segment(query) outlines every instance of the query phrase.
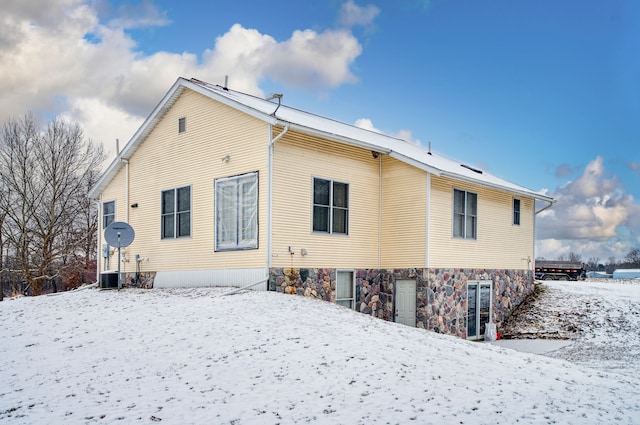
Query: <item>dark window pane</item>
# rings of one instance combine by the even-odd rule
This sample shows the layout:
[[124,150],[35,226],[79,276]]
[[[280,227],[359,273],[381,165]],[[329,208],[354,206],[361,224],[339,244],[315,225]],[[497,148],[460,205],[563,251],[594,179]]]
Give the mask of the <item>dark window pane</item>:
[[477,284],[473,284],[468,286],[468,297],[467,304],[468,302],[467,321],[467,336],[470,337],[476,336],[477,332],[477,293]]
[[105,228],[109,226],[115,219],[115,204],[114,200],[109,202],[105,202],[103,205],[103,228]]
[[172,214],[168,215],[163,215],[162,218],[162,238],[169,238],[174,237],[174,216],[175,215]]
[[163,191],[162,194],[162,214],[174,213],[174,190],[169,190],[167,191]]
[[462,214],[455,214],[454,216],[453,229],[453,236],[456,237],[464,237],[464,215]]
[[314,206],[313,223],[313,231],[319,231],[328,232],[329,230],[328,222],[329,222],[329,207]]
[[333,182],[333,207],[347,208],[348,204],[348,185],[343,183],[337,183]]
[[190,203],[191,199],[190,192],[190,187],[186,187],[177,189],[177,211],[181,212],[190,211]]
[[318,179],[314,179],[314,204],[319,205],[329,205],[330,182],[326,180]]
[[178,214],[178,237],[186,236],[190,236],[190,214],[191,213],[187,212],[186,213],[182,213]]
[[475,239],[476,237],[476,225],[477,221],[476,217],[471,216],[467,216],[466,219],[466,232],[465,237],[469,239]]
[[480,324],[479,335],[484,335],[487,323],[489,323],[490,319],[490,311],[491,307],[490,303],[491,297],[491,287],[482,285],[480,288],[480,298],[479,302],[480,314]]
[[347,224],[348,215],[346,209],[337,209],[337,208],[333,210],[333,227],[332,231],[335,233],[342,233],[347,234],[347,228],[348,222]]
[[467,203],[466,214],[469,215],[476,216],[477,214],[477,194],[467,192],[466,194],[467,198]]
[[455,189],[454,190],[454,213],[457,214],[464,214],[465,210],[465,192]]

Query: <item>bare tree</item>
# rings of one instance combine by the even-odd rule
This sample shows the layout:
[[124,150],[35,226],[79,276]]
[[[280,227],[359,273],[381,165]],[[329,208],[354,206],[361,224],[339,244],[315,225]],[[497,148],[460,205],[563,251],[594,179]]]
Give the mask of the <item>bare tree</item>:
[[607,274],[612,274],[615,269],[617,268],[618,264],[616,258],[612,256],[610,256],[606,265],[605,266],[605,270]]
[[586,267],[587,271],[598,271],[599,269],[599,263],[600,259],[597,257],[590,257],[586,264]]
[[6,207],[5,205],[8,200],[6,194],[7,192],[5,188],[4,182],[0,178],[0,301],[3,301],[4,297],[4,286],[5,267],[7,266],[4,261],[5,257],[5,239],[4,234],[5,228],[4,224],[6,215]]
[[635,268],[640,267],[640,248],[636,247],[637,248],[632,248],[628,254],[626,255],[625,259],[629,268]]
[[6,214],[5,223],[14,230],[7,235],[16,249],[22,275],[29,285],[34,295],[39,295],[45,282],[54,280],[64,268],[64,257],[84,246],[88,238],[95,236],[78,229],[78,217],[82,216],[87,205],[84,197],[90,179],[95,177],[104,158],[102,147],[96,146],[84,138],[82,131],[78,125],[59,120],[50,121],[44,130],[38,129],[34,116],[28,113],[20,120],[11,120],[5,124],[0,145],[0,178],[7,187],[9,200],[4,209]]
[[574,262],[580,262],[582,261],[582,257],[580,254],[572,252],[568,253],[569,261]]

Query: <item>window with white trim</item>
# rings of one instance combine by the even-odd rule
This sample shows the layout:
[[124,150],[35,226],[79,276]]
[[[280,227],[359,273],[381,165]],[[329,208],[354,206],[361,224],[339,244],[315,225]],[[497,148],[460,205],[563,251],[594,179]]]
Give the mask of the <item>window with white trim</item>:
[[353,309],[355,308],[355,290],[354,271],[346,271],[338,270],[336,273],[336,303],[343,306]]
[[516,225],[520,225],[520,218],[521,208],[520,210],[521,204],[520,199],[514,198],[513,201],[513,224]]
[[477,239],[477,193],[454,189],[453,196],[453,236],[458,238],[473,239]]
[[187,186],[178,188],[162,191],[161,200],[161,239],[177,238],[191,236],[191,186]]
[[216,230],[215,243],[215,251],[254,249],[258,248],[258,172],[253,172],[238,176],[223,178],[215,180],[215,226]]
[[349,208],[349,184],[335,181],[318,178],[313,178],[313,231],[339,234],[348,234]]
[[110,225],[111,223],[115,221],[115,201],[109,201],[103,203],[103,229],[104,229]]

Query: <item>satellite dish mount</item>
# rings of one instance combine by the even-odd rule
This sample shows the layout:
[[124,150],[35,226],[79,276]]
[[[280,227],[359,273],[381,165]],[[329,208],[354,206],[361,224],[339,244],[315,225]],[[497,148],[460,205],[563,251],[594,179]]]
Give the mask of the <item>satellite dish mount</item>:
[[110,246],[118,248],[118,290],[121,290],[121,274],[120,270],[121,264],[121,248],[129,246],[133,241],[135,237],[135,233],[132,227],[128,223],[122,222],[112,222],[104,231],[104,235],[105,239]]

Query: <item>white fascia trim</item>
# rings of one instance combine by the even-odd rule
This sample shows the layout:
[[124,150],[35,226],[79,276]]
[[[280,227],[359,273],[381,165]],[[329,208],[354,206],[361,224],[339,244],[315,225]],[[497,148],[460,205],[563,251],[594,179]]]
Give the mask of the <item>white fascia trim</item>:
[[284,127],[289,126],[292,130],[338,142],[352,146],[358,147],[373,151],[379,152],[385,154],[390,154],[391,150],[377,145],[335,134],[315,129],[286,121],[276,120],[275,124]]
[[182,92],[185,80],[184,78],[180,77],[157,105],[152,112],[130,139],[124,147],[95,184],[88,193],[89,199],[98,199],[101,193],[122,167],[123,159],[128,160],[146,137],[153,129],[158,122],[175,102]]
[[[185,87],[205,96],[215,100],[225,105],[245,113],[253,117],[261,120],[274,126],[278,121],[275,117],[245,105],[226,96],[219,94],[212,88],[207,88],[187,80],[183,79],[182,83]],[[222,87],[220,90],[224,90]]]
[[414,167],[422,170],[426,172],[437,176],[441,176],[442,172],[440,169],[434,167],[412,158],[405,155],[400,154],[392,150],[389,154],[390,157],[397,159]]
[[496,184],[459,175],[459,174],[442,171],[442,176],[456,180],[465,182],[484,187],[486,187],[524,196],[552,203],[556,202],[553,198],[531,191],[520,190]]
[[430,265],[430,251],[431,219],[431,173],[427,173],[426,180],[427,187],[426,190],[427,205],[426,208],[426,221],[425,260],[425,268],[429,269]]

